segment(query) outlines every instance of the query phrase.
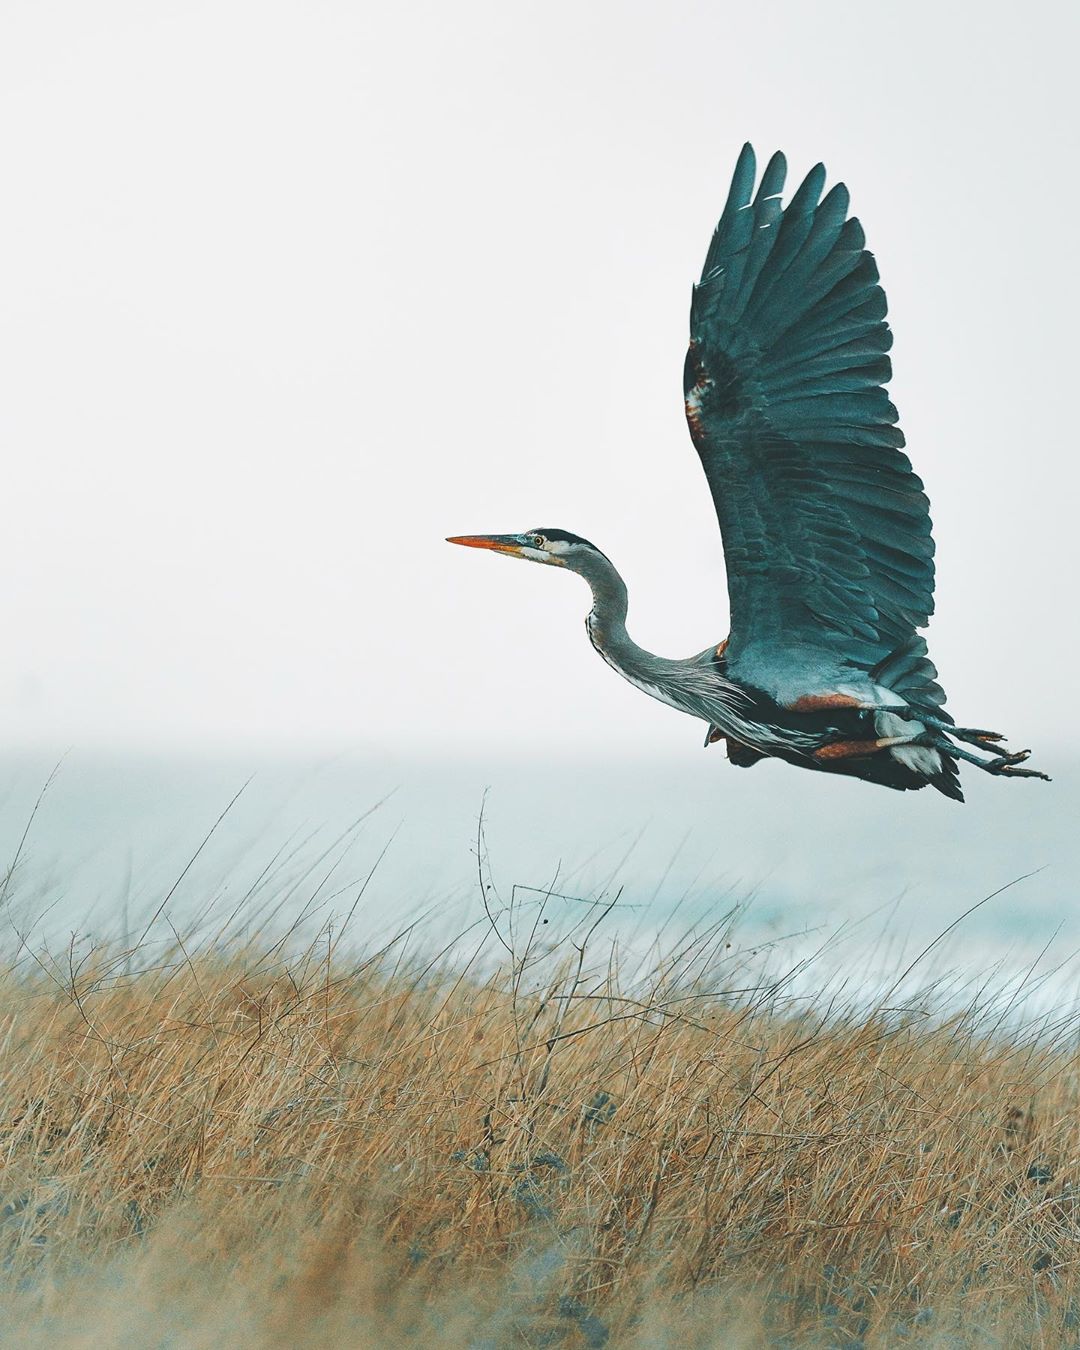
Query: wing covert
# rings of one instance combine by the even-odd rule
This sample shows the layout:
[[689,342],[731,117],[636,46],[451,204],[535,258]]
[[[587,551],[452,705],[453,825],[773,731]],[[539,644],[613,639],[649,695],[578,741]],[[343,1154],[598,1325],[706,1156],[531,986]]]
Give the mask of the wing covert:
[[780,200],[787,170],[783,155],[772,156],[755,190],[755,155],[749,145],[742,150],[691,306],[691,336],[684,381],[688,422],[711,489],[724,541],[731,615],[727,663],[734,676],[786,703],[806,692],[807,679],[833,680],[851,667],[870,672],[910,639],[933,611],[933,545],[927,498],[902,449],[904,438],[884,387],[891,375],[885,296],[858,220],[847,216],[849,196],[841,183],[824,195],[825,172],[821,164],[811,170],[784,210]]

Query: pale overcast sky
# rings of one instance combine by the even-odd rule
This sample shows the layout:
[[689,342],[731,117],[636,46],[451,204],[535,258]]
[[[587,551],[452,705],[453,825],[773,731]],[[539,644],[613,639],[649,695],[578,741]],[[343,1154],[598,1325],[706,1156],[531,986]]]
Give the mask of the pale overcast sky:
[[633,636],[658,652],[682,656],[724,636],[727,606],[718,529],[680,408],[688,299],[741,142],[786,150],[796,180],[818,158],[847,185],[881,269],[895,333],[893,398],[931,498],[939,548],[938,614],[928,636],[956,716],[1044,747],[1075,725],[1078,450],[1075,443],[1077,144],[1075,7],[1062,4],[638,3],[273,3],[66,3],[6,0],[0,22],[3,517],[3,739],[88,746],[371,745],[442,749],[697,746],[699,729],[620,682],[592,653],[581,627],[588,596],[577,578],[448,547],[445,534],[556,525],[593,538],[628,578]]

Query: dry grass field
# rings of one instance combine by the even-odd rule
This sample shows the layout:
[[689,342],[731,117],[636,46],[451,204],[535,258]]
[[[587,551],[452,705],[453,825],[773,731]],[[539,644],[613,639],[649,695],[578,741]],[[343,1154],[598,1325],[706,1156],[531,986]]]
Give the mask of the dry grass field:
[[586,919],[556,931],[542,901],[482,920],[468,942],[421,960],[396,941],[360,957],[325,930],[310,942],[183,936],[133,952],[75,942],[65,951],[17,948],[3,974],[0,1222],[3,1304],[0,1344],[20,1346],[466,1347],[1055,1346],[1080,1344],[1080,1087],[1076,1022],[1025,1024],[1012,994],[896,994],[873,1006],[792,997],[789,977],[752,962],[725,921],[631,962]]

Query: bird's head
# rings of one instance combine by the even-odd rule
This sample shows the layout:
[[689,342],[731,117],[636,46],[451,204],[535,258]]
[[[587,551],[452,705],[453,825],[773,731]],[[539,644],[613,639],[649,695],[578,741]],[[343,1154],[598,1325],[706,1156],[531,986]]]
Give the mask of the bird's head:
[[499,535],[468,535],[448,538],[447,542],[475,548],[485,549],[534,562],[563,567],[584,574],[588,573],[591,561],[605,557],[593,544],[577,535],[553,528],[539,528],[519,534]]

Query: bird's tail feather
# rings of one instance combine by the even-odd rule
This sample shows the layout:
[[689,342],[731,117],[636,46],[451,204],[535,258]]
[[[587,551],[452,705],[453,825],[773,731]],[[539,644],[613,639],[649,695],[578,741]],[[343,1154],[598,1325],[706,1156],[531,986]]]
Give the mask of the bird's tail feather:
[[[910,638],[894,650],[869,673],[879,687],[890,692],[916,710],[922,710],[943,722],[952,723],[953,719],[944,709],[945,695],[938,681],[938,672],[929,657],[925,638],[913,633]],[[913,764],[909,770],[918,781],[899,784],[895,786],[922,787],[928,782],[944,795],[961,803],[964,799],[959,779],[957,760],[939,748],[931,757],[938,767],[934,773],[922,773]],[[904,756],[898,752],[892,759],[903,761]]]
[[913,707],[925,709],[940,719],[952,722],[952,717],[944,711],[945,695],[938,682],[938,672],[929,657],[925,638],[915,633],[910,639],[892,652],[869,673],[876,684],[891,691]]

